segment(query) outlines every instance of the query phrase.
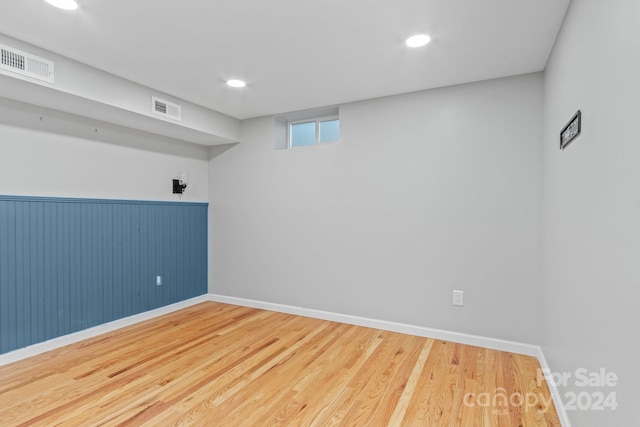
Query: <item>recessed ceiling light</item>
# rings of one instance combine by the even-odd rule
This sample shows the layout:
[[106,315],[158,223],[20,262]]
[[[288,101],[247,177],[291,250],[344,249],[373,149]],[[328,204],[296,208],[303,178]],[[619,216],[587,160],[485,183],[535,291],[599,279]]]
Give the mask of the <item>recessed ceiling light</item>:
[[420,34],[409,37],[405,42],[407,46],[412,47],[420,47],[424,46],[429,43],[431,39],[428,35],[424,34]]
[[231,79],[226,82],[228,86],[236,88],[241,88],[246,86],[246,84],[244,81],[235,79]]
[[46,0],[47,2],[48,3],[52,5],[61,9],[68,10],[74,10],[78,8],[78,3],[74,0]]

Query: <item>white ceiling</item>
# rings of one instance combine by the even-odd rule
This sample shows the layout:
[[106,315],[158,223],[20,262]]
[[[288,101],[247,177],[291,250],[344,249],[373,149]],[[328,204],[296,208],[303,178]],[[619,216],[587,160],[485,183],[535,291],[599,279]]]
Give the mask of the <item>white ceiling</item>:
[[[570,0],[181,0],[78,0],[81,8],[74,12],[62,11],[49,6],[44,0],[0,0],[0,32],[136,82],[240,119],[324,106],[449,85],[539,71],[544,68]],[[431,34],[432,42],[424,48],[410,49],[404,45],[404,38],[417,33]],[[224,82],[230,78],[246,79],[248,86],[240,90],[228,88]]]

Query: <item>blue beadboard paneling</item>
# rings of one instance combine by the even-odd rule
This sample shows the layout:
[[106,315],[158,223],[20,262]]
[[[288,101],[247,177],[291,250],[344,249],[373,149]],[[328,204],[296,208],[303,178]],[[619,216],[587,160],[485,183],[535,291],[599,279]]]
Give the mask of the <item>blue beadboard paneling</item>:
[[[199,203],[0,196],[0,353],[6,352],[121,318],[204,294],[207,290],[207,203]],[[162,286],[156,286],[156,275],[162,276]]]

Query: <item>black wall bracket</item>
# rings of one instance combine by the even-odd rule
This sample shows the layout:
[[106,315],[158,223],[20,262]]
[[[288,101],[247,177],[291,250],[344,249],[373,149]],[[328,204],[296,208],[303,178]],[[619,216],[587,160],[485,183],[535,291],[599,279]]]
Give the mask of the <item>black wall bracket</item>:
[[173,194],[183,194],[184,191],[187,186],[186,184],[181,184],[180,180],[178,179],[173,179]]

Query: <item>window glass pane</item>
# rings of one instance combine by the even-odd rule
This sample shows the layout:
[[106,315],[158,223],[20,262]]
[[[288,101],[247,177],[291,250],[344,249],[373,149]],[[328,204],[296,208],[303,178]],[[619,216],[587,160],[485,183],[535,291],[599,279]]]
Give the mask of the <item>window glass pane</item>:
[[290,126],[291,138],[291,146],[294,147],[311,145],[315,145],[315,122],[306,122],[304,123],[293,124]]
[[319,142],[335,142],[339,140],[339,120],[334,120],[324,121],[319,123]]

